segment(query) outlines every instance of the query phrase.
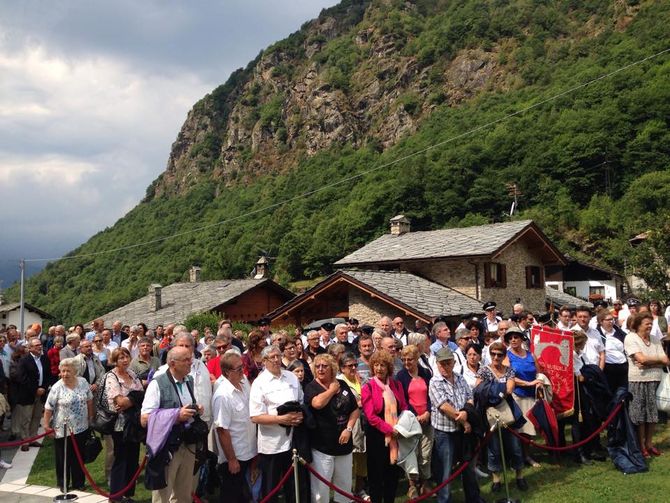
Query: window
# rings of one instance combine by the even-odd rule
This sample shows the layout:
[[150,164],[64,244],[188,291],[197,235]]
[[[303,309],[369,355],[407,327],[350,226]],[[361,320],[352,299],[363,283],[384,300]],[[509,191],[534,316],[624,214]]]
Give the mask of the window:
[[576,297],[576,287],[572,286],[566,286],[564,290],[566,294]]
[[484,283],[485,288],[506,288],[506,264],[490,262],[484,264]]
[[604,296],[605,292],[603,286],[590,286],[589,289],[589,296],[600,295],[600,296]]
[[535,289],[544,288],[544,272],[542,267],[536,266],[526,266],[526,288],[531,289]]

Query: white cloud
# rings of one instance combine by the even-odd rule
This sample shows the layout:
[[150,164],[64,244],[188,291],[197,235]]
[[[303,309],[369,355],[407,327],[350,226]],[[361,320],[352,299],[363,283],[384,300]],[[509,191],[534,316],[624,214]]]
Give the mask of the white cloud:
[[243,66],[264,47],[298,29],[302,23],[318,14],[322,7],[336,4],[337,0],[293,0],[287,3],[270,0],[216,0],[188,3],[171,0],[68,1],[23,0],[19,2],[0,2],[0,211],[5,221],[0,238],[0,262],[22,257],[52,256],[75,247],[93,234],[117,221],[143,197],[146,187],[164,170],[171,146],[192,104],[225,80],[233,69]]

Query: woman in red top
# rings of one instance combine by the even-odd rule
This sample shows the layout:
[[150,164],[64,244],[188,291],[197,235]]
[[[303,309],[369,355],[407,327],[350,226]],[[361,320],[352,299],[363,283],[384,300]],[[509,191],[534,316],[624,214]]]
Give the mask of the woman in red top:
[[52,375],[58,377],[60,372],[59,370],[60,358],[60,351],[64,345],[64,338],[61,336],[56,336],[54,339],[54,346],[48,350],[47,355],[50,365],[50,371]]
[[372,503],[393,503],[401,471],[395,463],[397,456],[397,445],[396,438],[398,434],[395,427],[399,413],[407,409],[407,405],[402,387],[392,376],[394,367],[393,358],[387,350],[378,350],[371,355],[369,364],[374,375],[362,389],[361,396],[363,411],[367,420],[366,436],[367,446],[367,463],[370,499]]

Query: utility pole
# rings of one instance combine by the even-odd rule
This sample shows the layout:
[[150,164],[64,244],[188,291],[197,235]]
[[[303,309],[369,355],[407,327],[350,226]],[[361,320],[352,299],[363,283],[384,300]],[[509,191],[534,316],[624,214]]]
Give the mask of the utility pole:
[[24,335],[24,314],[25,310],[24,301],[24,292],[25,260],[21,259],[19,263],[20,271],[20,333],[23,338]]
[[506,183],[506,187],[508,191],[508,194],[513,201],[510,210],[509,215],[510,219],[518,208],[518,198],[521,194],[518,190],[517,184],[514,182],[512,183]]

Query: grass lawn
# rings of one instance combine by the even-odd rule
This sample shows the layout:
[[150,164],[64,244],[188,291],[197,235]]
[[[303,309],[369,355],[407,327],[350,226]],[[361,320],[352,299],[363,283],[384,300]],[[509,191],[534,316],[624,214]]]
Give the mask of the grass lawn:
[[[661,456],[650,460],[648,473],[632,475],[625,475],[615,469],[611,462],[596,462],[590,466],[579,466],[567,461],[560,465],[543,452],[533,456],[542,464],[542,468],[529,468],[524,472],[531,489],[525,494],[517,490],[512,477],[510,488],[512,499],[520,499],[525,503],[545,503],[549,502],[572,503],[597,503],[610,501],[632,503],[666,503],[670,498],[668,494],[670,483],[667,478],[670,471],[670,425],[659,425],[655,440],[656,444],[665,453]],[[28,479],[28,483],[56,487],[53,443],[52,439],[46,439],[38,454]],[[108,491],[104,473],[104,449],[96,461],[86,466],[100,487]],[[152,494],[144,488],[142,475],[140,477],[134,499],[139,503],[150,503]],[[483,498],[490,502],[503,497],[504,492],[493,495],[490,491],[490,479],[480,481]],[[465,500],[459,481],[452,485],[453,501],[461,503]],[[397,502],[405,501],[406,483],[401,482]]]

